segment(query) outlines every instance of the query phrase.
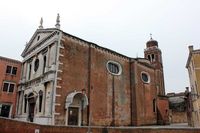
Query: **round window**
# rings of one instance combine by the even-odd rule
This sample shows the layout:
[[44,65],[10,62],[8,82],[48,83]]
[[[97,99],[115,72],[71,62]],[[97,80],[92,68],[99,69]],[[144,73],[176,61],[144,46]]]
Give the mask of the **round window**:
[[122,71],[121,65],[119,63],[112,61],[108,61],[107,65],[107,69],[111,74],[116,75],[120,75]]
[[141,75],[141,77],[143,81],[143,82],[148,83],[150,82],[150,76],[148,74],[143,72]]
[[34,63],[34,71],[36,72],[38,70],[39,64],[39,59],[36,59]]

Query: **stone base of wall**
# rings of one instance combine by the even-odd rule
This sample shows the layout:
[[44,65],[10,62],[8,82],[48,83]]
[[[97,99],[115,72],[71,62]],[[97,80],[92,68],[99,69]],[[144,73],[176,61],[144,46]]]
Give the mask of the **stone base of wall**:
[[90,129],[87,127],[76,127],[56,126],[42,125],[31,123],[23,122],[9,119],[1,118],[0,119],[0,132],[3,133],[88,133],[89,129],[92,133],[200,133],[200,128],[178,128],[172,127],[174,128],[166,127],[166,128],[162,126],[162,127],[159,128],[159,126],[157,127],[113,127],[106,128],[104,127],[91,127],[91,129]]

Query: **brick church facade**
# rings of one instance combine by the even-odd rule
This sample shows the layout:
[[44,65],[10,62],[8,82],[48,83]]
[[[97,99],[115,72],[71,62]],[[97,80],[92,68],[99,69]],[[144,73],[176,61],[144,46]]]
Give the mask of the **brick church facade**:
[[22,74],[20,84],[18,88],[17,115],[16,117],[21,120],[44,124],[59,125],[70,125],[117,126],[128,126],[151,125],[158,124],[160,120],[162,124],[167,123],[168,103],[165,97],[164,81],[161,50],[158,47],[158,42],[151,38],[147,43],[144,53],[144,58],[131,58],[111,50],[66,33],[60,29],[60,21],[58,15],[56,23],[56,28],[43,28],[42,19],[40,25],[23,51],[22,56],[24,59],[22,63]]

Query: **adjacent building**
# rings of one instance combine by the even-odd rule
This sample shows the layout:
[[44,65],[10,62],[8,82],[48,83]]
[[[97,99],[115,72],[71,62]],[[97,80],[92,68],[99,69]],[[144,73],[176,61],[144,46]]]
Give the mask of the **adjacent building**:
[[190,81],[191,94],[192,106],[193,106],[192,113],[192,126],[199,127],[200,127],[200,49],[193,50],[193,46],[189,46],[189,54],[187,62],[186,67],[188,70],[189,77]]
[[56,24],[56,28],[43,28],[42,19],[40,25],[26,46],[22,54],[23,59],[22,66],[22,74],[18,91],[18,99],[17,118],[21,120],[44,124],[61,125],[74,125],[119,126],[155,125],[159,123],[164,124],[168,124],[168,102],[165,96],[164,79],[163,71],[162,54],[158,46],[158,41],[151,39],[146,43],[146,47],[144,53],[144,58],[131,58],[111,50],[69,34],[60,29],[60,19],[58,14]]
[[187,103],[186,99],[185,92],[181,92],[179,93],[168,93],[167,96],[169,100],[169,104],[170,114],[169,112],[170,123],[188,123],[187,116]]
[[185,96],[186,103],[187,117],[187,121],[189,126],[193,126],[193,122],[192,115],[193,109],[192,98],[190,90],[189,92],[189,87],[186,87]]
[[1,89],[0,90],[0,116],[3,117],[13,118],[15,116],[16,106],[16,100],[17,88],[20,78],[21,66],[21,62],[13,59],[2,57],[0,55],[0,74],[1,72],[0,81],[0,85]]

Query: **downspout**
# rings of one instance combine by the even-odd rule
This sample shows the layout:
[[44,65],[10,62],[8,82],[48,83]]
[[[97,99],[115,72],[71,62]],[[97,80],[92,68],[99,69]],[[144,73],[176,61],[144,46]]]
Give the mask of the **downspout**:
[[88,99],[87,114],[87,121],[88,129],[88,133],[90,133],[90,131],[91,129],[90,130],[91,126],[90,128],[91,124],[91,118],[90,103],[91,103],[90,100],[90,94],[91,80],[91,44],[89,44],[88,59]]
[[114,84],[115,86],[114,79],[114,75],[112,75],[112,98],[113,96],[112,101],[112,121],[111,126],[115,126],[115,88]]
[[131,63],[131,59],[129,59],[129,68],[130,74],[129,72],[130,76],[129,74],[130,82],[130,101],[131,99],[130,104],[131,112],[130,113],[131,119],[131,123],[130,123],[132,127],[133,125],[133,94],[132,81],[132,74]]
[[136,92],[137,78],[137,62],[135,59],[134,64],[134,70],[133,81],[133,85],[132,89],[134,93],[133,94],[132,99],[133,97],[132,101],[135,106],[135,114],[131,114],[136,116],[133,116],[133,118],[134,122],[132,123],[135,123],[135,126],[139,125],[138,124],[137,118],[138,120],[137,115],[137,95],[136,94],[137,90]]

